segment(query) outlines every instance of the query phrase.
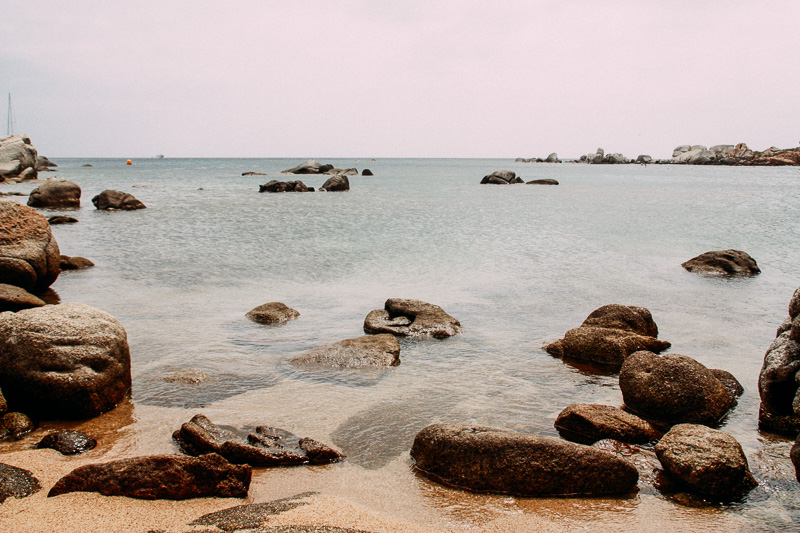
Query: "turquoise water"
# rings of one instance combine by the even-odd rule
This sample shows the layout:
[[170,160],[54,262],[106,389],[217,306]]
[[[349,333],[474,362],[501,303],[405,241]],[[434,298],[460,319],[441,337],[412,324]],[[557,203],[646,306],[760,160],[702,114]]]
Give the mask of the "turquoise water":
[[[469,527],[493,515],[583,513],[594,523],[630,528],[654,515],[691,529],[779,529],[800,520],[800,488],[788,459],[789,441],[757,432],[758,376],[764,354],[786,314],[789,298],[800,283],[800,169],[634,165],[527,164],[497,159],[320,159],[341,168],[371,168],[375,177],[350,176],[351,192],[259,194],[258,187],[301,161],[293,159],[145,159],[126,167],[124,160],[62,159],[55,175],[77,182],[84,192],[81,210],[45,212],[71,214],[81,222],[52,228],[63,254],[85,256],[97,264],[93,269],[63,273],[53,286],[63,301],[80,301],[110,312],[126,326],[132,353],[134,420],[114,450],[172,450],[169,433],[198,411],[228,425],[275,424],[334,443],[348,454],[347,463],[301,479],[303,489],[339,494],[402,518]],[[672,350],[733,373],[746,388],[738,406],[721,429],[740,440],[760,485],[744,502],[712,510],[686,507],[650,488],[622,501],[568,500],[568,504],[472,495],[437,488],[412,474],[408,452],[416,431],[435,421],[476,423],[554,436],[553,420],[561,409],[573,402],[622,404],[616,376],[593,373],[550,357],[540,348],[580,324],[591,311],[610,302],[648,307]],[[464,325],[464,334],[442,341],[401,341],[401,365],[381,373],[362,374],[301,372],[286,364],[291,356],[324,343],[360,336],[365,315],[391,297],[416,298],[440,305]],[[701,252],[730,248],[745,250],[757,260],[763,274],[751,279],[717,279],[688,274],[679,264]],[[302,317],[278,328],[256,324],[243,317],[254,306],[278,300],[300,311]],[[149,207],[135,212],[97,212],[89,200],[105,188],[131,192]],[[482,176],[505,167],[526,179],[556,178],[560,186],[479,186]],[[164,377],[180,369],[199,369],[209,374],[208,382],[192,385],[165,383]],[[326,177],[297,176],[309,186],[320,187]],[[368,489],[343,480],[364,478],[374,486]],[[18,183],[1,189],[29,191],[34,185]],[[420,519],[414,505],[428,509]],[[241,176],[249,170],[269,176]]]

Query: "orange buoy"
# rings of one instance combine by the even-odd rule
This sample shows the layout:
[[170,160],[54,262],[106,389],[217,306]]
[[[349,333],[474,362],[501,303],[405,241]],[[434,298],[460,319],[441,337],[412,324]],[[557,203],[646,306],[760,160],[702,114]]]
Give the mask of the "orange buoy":
[[132,160],[127,160],[127,164],[126,162],[127,165],[132,165]]

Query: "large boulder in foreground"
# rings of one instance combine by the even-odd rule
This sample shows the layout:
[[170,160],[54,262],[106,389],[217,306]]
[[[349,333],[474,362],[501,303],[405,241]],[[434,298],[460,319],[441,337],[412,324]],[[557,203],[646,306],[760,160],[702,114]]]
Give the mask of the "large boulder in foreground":
[[591,444],[604,439],[611,439],[626,443],[645,443],[657,440],[659,434],[650,423],[632,414],[612,406],[596,404],[573,404],[561,411],[554,424],[560,435],[567,440],[584,444]]
[[48,498],[75,491],[96,492],[108,496],[124,496],[148,500],[161,499],[180,500],[202,497],[222,497],[245,498],[248,492],[252,473],[250,466],[233,465],[217,454],[208,454],[198,458],[179,455],[157,455],[117,460],[106,463],[85,465],[74,470],[59,480],[48,493]]
[[42,489],[39,481],[30,471],[20,468],[2,463],[0,463],[0,503],[3,503],[8,497],[23,498],[33,494]]
[[280,302],[270,302],[261,305],[253,309],[246,314],[246,317],[256,322],[266,324],[280,324],[296,318],[300,316],[299,312]]
[[759,427],[763,430],[794,436],[800,432],[800,287],[794,292],[789,305],[789,315],[777,330],[777,336],[766,352],[759,378],[759,391],[761,399],[759,415]]
[[639,351],[627,358],[620,371],[619,385],[627,409],[658,425],[667,426],[682,423],[693,423],[713,426],[718,424],[737,403],[737,399],[714,372],[690,357],[678,354],[668,354],[663,357],[647,351]]
[[130,356],[125,329],[113,316],[92,307],[76,302],[0,314],[0,386],[10,407],[42,419],[83,419],[96,416],[113,408],[125,397],[131,386]]
[[591,313],[579,327],[567,331],[564,338],[547,345],[543,348],[552,355],[597,364],[618,370],[629,355],[641,350],[646,350],[658,353],[670,347],[670,343],[658,339],[658,329],[649,310],[643,307],[611,304],[600,307]]
[[673,427],[658,443],[655,448],[656,454],[668,474],[691,491],[706,496],[722,500],[739,498],[758,485],[750,472],[746,458],[740,444],[731,436],[726,433],[700,425],[688,424],[681,424]]
[[27,204],[28,206],[38,208],[76,208],[80,207],[81,189],[76,183],[65,179],[51,179],[31,191]]
[[92,199],[93,205],[99,210],[134,210],[147,208],[144,204],[129,193],[113,190],[105,190]]
[[38,173],[36,169],[36,164],[38,156],[38,152],[27,135],[11,135],[0,137],[0,179],[5,178],[20,177],[24,179],[35,179]]
[[349,180],[347,176],[343,174],[337,174],[326,180],[324,184],[320,187],[320,191],[328,191],[332,192],[343,191],[350,191],[350,185]]
[[35,294],[43,292],[55,281],[59,274],[60,251],[47,219],[35,210],[11,201],[0,201],[0,283],[17,286]]
[[480,184],[498,184],[503,185],[510,184],[525,183],[522,179],[517,177],[515,172],[510,170],[498,170],[486,176],[481,180]]
[[196,456],[215,452],[235,464],[247,464],[258,467],[287,466],[310,464],[326,464],[336,462],[344,458],[344,454],[311,438],[299,438],[286,430],[265,426],[257,426],[254,432],[248,432],[222,428],[212,422],[202,414],[198,414],[173,433],[173,438],[185,453]]
[[365,332],[369,334],[388,333],[399,336],[432,336],[436,338],[443,338],[453,336],[460,332],[462,328],[460,322],[448,314],[439,306],[418,300],[410,299],[391,298],[386,300],[384,309],[374,310],[369,313],[365,319],[364,327]]
[[389,334],[378,334],[352,339],[346,339],[340,342],[323,345],[292,358],[290,362],[295,366],[334,368],[342,369],[347,368],[384,368],[399,365],[400,346],[396,336]]
[[727,250],[706,252],[687,261],[681,265],[689,272],[715,275],[736,276],[754,276],[761,272],[755,260],[746,252],[731,249]]
[[417,469],[433,479],[458,488],[474,491],[523,496],[582,495],[604,495],[625,493],[635,488],[638,478],[637,470],[632,464],[605,451],[557,439],[486,427],[457,424],[433,424],[420,431],[415,438],[411,451]]

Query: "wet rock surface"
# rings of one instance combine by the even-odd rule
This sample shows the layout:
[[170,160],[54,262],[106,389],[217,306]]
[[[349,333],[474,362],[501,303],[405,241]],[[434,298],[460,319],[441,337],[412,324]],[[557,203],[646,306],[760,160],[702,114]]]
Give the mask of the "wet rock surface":
[[600,365],[614,369],[619,369],[627,357],[636,352],[642,350],[658,353],[670,347],[670,343],[658,339],[658,329],[649,310],[642,307],[611,304],[600,307],[591,313],[578,328],[568,330],[563,338],[544,347],[547,352],[552,355]]
[[794,293],[789,304],[789,315],[778,329],[776,338],[769,347],[765,355],[759,378],[759,390],[761,401],[759,413],[759,427],[764,430],[780,433],[794,437],[800,432],[800,287]]
[[199,525],[214,526],[224,531],[232,531],[261,528],[269,517],[309,504],[308,499],[317,493],[310,492],[298,494],[290,497],[263,503],[239,505],[204,515],[191,522],[189,525]]
[[247,464],[257,467],[284,466],[308,464],[327,464],[341,460],[344,455],[330,447],[309,438],[300,439],[286,430],[264,426],[257,426],[254,432],[246,432],[216,425],[203,415],[197,414],[173,434],[173,438],[185,453],[196,456],[208,453],[216,453],[236,464]]
[[157,455],[118,460],[100,464],[92,464],[79,467],[59,480],[49,492],[48,498],[75,491],[96,492],[108,496],[125,496],[142,499],[164,499],[179,500],[201,497],[224,497],[243,498],[247,496],[251,479],[251,467],[244,465],[233,465],[218,454],[209,454],[199,457],[189,457],[181,455]]
[[39,481],[30,471],[20,468],[2,463],[0,463],[0,503],[4,502],[8,497],[21,498],[29,496],[41,490],[41,486]]
[[390,298],[385,303],[384,309],[371,311],[367,316],[364,323],[364,331],[369,334],[388,333],[399,336],[431,336],[437,338],[443,338],[453,336],[460,332],[462,328],[460,322],[445,312],[441,307],[418,300],[394,298]]
[[385,368],[400,364],[400,346],[396,337],[391,334],[376,334],[342,341],[321,346],[294,357],[290,361],[293,365],[309,367],[340,368]]
[[731,249],[727,250],[706,252],[681,264],[687,271],[696,273],[716,275],[737,276],[754,276],[761,272],[755,260],[745,252]]
[[18,440],[32,432],[36,427],[32,420],[25,414],[20,412],[6,412],[0,419],[0,440]]
[[746,458],[739,443],[731,435],[701,425],[681,424],[672,428],[656,445],[655,450],[661,463],[670,476],[693,491],[703,495],[726,500],[738,498],[758,484],[750,472]]
[[659,356],[651,352],[639,351],[627,358],[620,371],[619,382],[626,408],[657,425],[668,426],[681,423],[692,423],[708,425],[717,425],[737,403],[737,399],[714,374],[712,371],[690,357],[678,354],[670,354]]
[[0,314],[0,386],[10,407],[43,419],[79,419],[92,417],[107,411],[116,406],[128,392],[131,386],[130,357],[125,330],[115,318],[104,312],[83,304],[69,303]]
[[10,201],[0,202],[0,282],[20,287],[33,294],[37,294],[47,289],[56,279],[60,272],[59,266],[60,254],[58,245],[51,231],[50,226],[45,217],[32,208]]
[[145,205],[131,194],[125,192],[113,190],[106,190],[91,199],[93,204],[98,210],[136,210],[146,208]]
[[635,487],[638,479],[636,468],[630,463],[602,450],[549,437],[543,437],[494,428],[457,424],[433,424],[419,431],[410,452],[417,469],[432,479],[459,488],[473,491],[526,496],[567,495],[597,495],[626,493]]
[[50,433],[40,440],[36,447],[39,449],[46,448],[53,449],[64,455],[75,455],[80,454],[95,448],[97,444],[96,440],[82,432],[71,430],[63,430]]
[[270,302],[261,305],[253,309],[246,314],[246,317],[256,322],[266,324],[280,324],[296,318],[300,316],[299,312],[280,302]]
[[650,423],[632,414],[611,406],[595,404],[572,404],[563,410],[558,416],[554,424],[560,435],[567,440],[584,444],[590,444],[605,439],[612,439],[627,443],[645,443],[657,440],[659,434]]

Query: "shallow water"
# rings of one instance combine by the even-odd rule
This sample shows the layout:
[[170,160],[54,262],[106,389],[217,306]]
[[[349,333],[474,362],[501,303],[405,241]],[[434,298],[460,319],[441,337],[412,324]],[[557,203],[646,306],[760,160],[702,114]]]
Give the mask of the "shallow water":
[[[341,168],[371,168],[375,177],[352,177],[349,193],[259,194],[257,187],[300,161],[284,159],[188,159],[108,160],[62,159],[55,175],[77,182],[84,192],[81,210],[45,212],[71,214],[81,222],[52,228],[63,254],[85,256],[97,264],[93,269],[63,273],[53,286],[63,301],[85,302],[115,315],[127,329],[133,364],[133,403],[106,416],[110,455],[174,450],[169,434],[198,411],[228,426],[273,425],[335,444],[349,455],[345,463],[319,469],[280,469],[257,474],[270,482],[256,489],[254,498],[283,497],[309,489],[339,495],[401,518],[442,526],[477,526],[502,517],[541,516],[581,527],[641,529],[654,521],[687,530],[776,530],[800,521],[800,489],[788,459],[789,441],[757,432],[757,373],[800,279],[800,170],[796,168],[550,165],[474,159],[326,160]],[[645,486],[633,497],[616,499],[527,499],[469,494],[436,485],[413,474],[408,452],[415,433],[433,421],[474,423],[554,436],[554,417],[571,402],[622,404],[616,375],[593,372],[548,356],[540,347],[580,324],[591,311],[610,302],[648,307],[672,350],[734,373],[746,391],[722,428],[741,441],[760,486],[743,502],[723,507],[692,508]],[[401,365],[382,372],[356,373],[299,371],[286,363],[291,356],[322,344],[362,335],[363,318],[390,297],[416,298],[439,305],[462,322],[465,332],[447,340],[401,340]],[[701,252],[730,248],[745,250],[757,260],[763,274],[750,279],[722,279],[689,274],[679,264]],[[259,325],[243,317],[251,308],[278,300],[301,312],[300,318],[281,327]],[[131,192],[149,207],[144,211],[95,212],[90,199],[105,188]],[[525,179],[556,178],[560,186],[481,186],[481,177],[500,168],[512,168]],[[183,369],[203,370],[210,378],[201,384],[166,383],[163,378]],[[0,185],[0,190],[30,191],[34,184]],[[308,185],[320,187],[325,177],[297,176]],[[269,176],[240,176],[245,171],[266,172]]]

